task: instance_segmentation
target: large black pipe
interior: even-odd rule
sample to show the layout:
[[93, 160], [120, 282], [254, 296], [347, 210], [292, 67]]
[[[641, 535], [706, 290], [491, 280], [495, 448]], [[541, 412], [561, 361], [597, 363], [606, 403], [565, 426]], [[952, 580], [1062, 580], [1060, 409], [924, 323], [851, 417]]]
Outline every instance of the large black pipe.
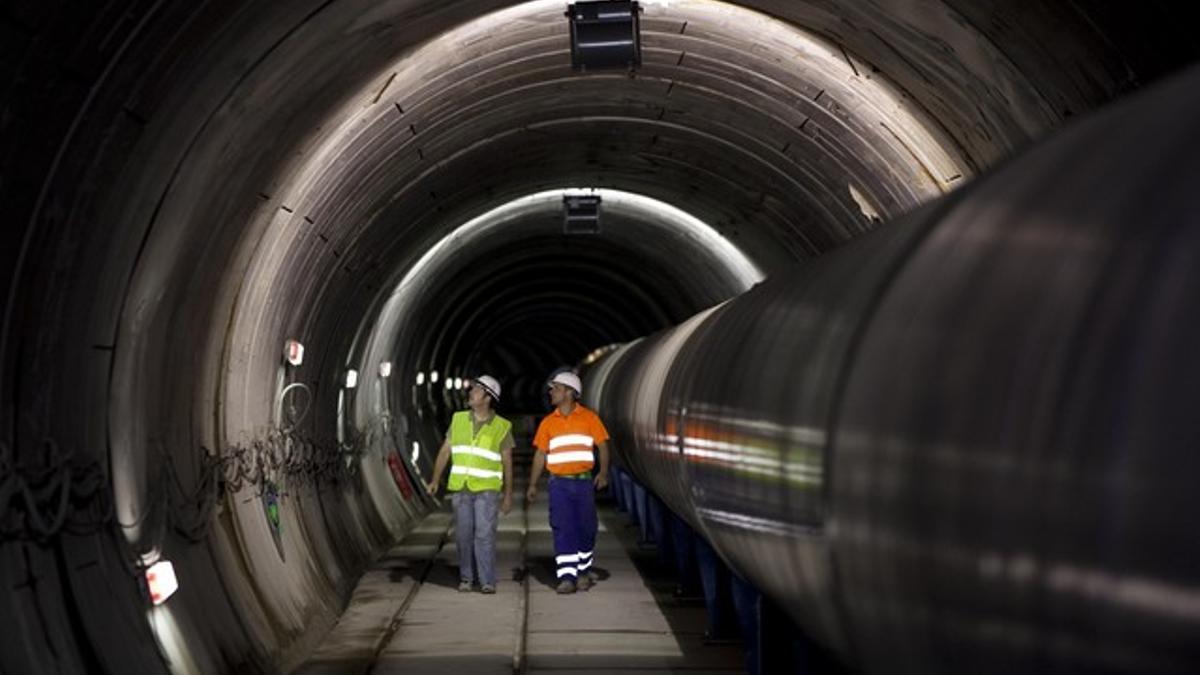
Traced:
[[1200, 312], [1200, 206], [1200, 70], [1196, 70], [1087, 119], [954, 194], [674, 328], [626, 346], [593, 370], [588, 395], [611, 425], [619, 461], [708, 539], [731, 565], [789, 611], [803, 630], [867, 673], [1200, 673], [1200, 537], [1192, 520], [1200, 510]]

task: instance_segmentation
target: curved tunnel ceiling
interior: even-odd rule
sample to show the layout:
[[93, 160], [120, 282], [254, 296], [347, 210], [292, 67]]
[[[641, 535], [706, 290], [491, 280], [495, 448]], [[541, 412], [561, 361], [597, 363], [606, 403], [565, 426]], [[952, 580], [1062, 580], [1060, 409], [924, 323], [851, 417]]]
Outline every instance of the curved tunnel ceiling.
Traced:
[[[273, 179], [269, 205], [254, 215], [246, 242], [255, 246], [228, 343], [251, 346], [260, 367], [238, 359], [227, 406], [247, 414], [227, 420], [226, 434], [261, 423], [252, 395], [242, 401], [243, 377], [267, 382], [275, 351], [256, 347], [271, 325], [286, 324], [286, 316], [320, 326], [341, 326], [366, 312], [394, 275], [459, 221], [494, 203], [568, 181], [622, 189], [681, 205], [716, 228], [767, 270], [816, 254], [871, 228], [873, 218], [892, 216], [942, 192], [967, 174], [969, 162], [935, 122], [883, 77], [842, 49], [804, 30], [733, 5], [703, 1], [650, 3], [643, 24], [645, 65], [635, 74], [574, 74], [568, 67], [560, 3], [540, 0], [511, 7], [456, 27], [381, 69], [331, 113]], [[322, 354], [349, 350], [344, 338], [309, 337]], [[563, 338], [577, 353], [630, 336], [628, 329], [587, 344]], [[304, 289], [288, 300], [292, 312], [279, 306], [278, 288]], [[297, 316], [294, 310], [308, 307], [326, 316]], [[314, 268], [342, 272], [317, 277]]]
[[[18, 463], [40, 463], [49, 437], [113, 482], [118, 537], [71, 537], [52, 550], [25, 544], [2, 573], [15, 578], [45, 568], [68, 570], [35, 593], [45, 634], [22, 638], [13, 670], [35, 672], [96, 660], [118, 673], [161, 670], [160, 650], [201, 670], [287, 667], [293, 650], [329, 623], [347, 583], [377, 551], [405, 531], [423, 507], [403, 500], [384, 472], [373, 470], [333, 493], [297, 488], [283, 517], [288, 535], [275, 547], [260, 504], [233, 493], [216, 505], [206, 496], [213, 449], [244, 445], [280, 424], [280, 383], [303, 384], [312, 390], [307, 425], [315, 437], [333, 435], [338, 387], [348, 363], [404, 354], [414, 368], [496, 364], [528, 368], [666, 325], [739, 291], [732, 277], [705, 284], [683, 256], [666, 259], [661, 237], [605, 238], [562, 259], [550, 216], [531, 214], [512, 227], [527, 232], [527, 249], [499, 239], [461, 251], [470, 273], [440, 276], [411, 324], [437, 327], [422, 339], [383, 327], [385, 303], [408, 269], [451, 230], [516, 198], [573, 184], [623, 190], [678, 206], [716, 230], [767, 275], [827, 250], [961, 184], [1043, 133], [1196, 56], [1194, 44], [1166, 5], [1114, 8], [1046, 1], [996, 9], [968, 1], [855, 3], [778, 0], [645, 2], [644, 67], [634, 75], [570, 72], [562, 2], [315, 0], [289, 3], [20, 4], [0, 8], [4, 84], [1, 194], [18, 227], [5, 232], [0, 254], [7, 301], [0, 340], [4, 445]], [[533, 346], [497, 340], [490, 356], [454, 337], [455, 301], [500, 293], [512, 285], [511, 322], [551, 323], [566, 317], [571, 295], [594, 294], [608, 307]], [[136, 586], [111, 582], [130, 560], [173, 557], [187, 583], [217, 591], [179, 596], [155, 621], [160, 648], [154, 649]], [[178, 526], [156, 483], [171, 470], [210, 529]], [[557, 299], [536, 278], [594, 269]], [[279, 349], [292, 336], [308, 347], [303, 369], [282, 369]], [[440, 421], [428, 416], [409, 430], [423, 441]], [[613, 221], [633, 232], [654, 222], [643, 215]], [[8, 616], [33, 612], [27, 600], [6, 598]], [[474, 319], [507, 331], [499, 313]]]
[[[398, 361], [401, 383], [408, 383], [415, 372], [438, 370], [448, 376], [470, 377], [484, 370], [527, 381], [522, 396], [505, 398], [509, 410], [540, 410], [540, 385], [545, 373], [558, 366], [574, 364], [596, 346], [631, 340], [679, 321], [704, 308], [743, 292], [763, 277], [760, 270], [744, 253], [713, 229], [679, 208], [643, 196], [606, 189], [563, 189], [529, 195], [482, 214], [445, 236], [405, 272], [382, 306], [359, 351], [346, 366], [369, 372], [375, 362]], [[587, 235], [563, 235], [563, 197], [580, 194], [597, 195], [601, 200], [601, 232]], [[363, 411], [376, 409], [373, 401], [364, 401]]]

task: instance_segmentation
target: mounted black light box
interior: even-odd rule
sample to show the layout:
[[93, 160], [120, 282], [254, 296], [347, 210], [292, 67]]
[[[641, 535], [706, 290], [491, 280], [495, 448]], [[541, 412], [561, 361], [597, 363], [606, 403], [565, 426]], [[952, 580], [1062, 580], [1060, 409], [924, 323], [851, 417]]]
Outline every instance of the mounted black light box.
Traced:
[[634, 69], [641, 66], [639, 3], [627, 1], [576, 2], [568, 6], [567, 15], [570, 21], [572, 66], [577, 71], [600, 69]]
[[597, 195], [568, 195], [563, 197], [563, 233], [567, 235], [590, 234], [598, 234], [600, 230], [600, 212], [601, 198]]

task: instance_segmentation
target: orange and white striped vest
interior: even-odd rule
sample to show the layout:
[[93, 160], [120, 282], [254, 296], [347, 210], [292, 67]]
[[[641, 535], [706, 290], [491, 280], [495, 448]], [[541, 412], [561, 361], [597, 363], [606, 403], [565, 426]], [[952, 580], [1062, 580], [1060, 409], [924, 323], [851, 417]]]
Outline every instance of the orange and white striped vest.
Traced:
[[552, 475], [573, 475], [590, 471], [594, 465], [593, 447], [609, 439], [607, 431], [596, 413], [577, 403], [570, 414], [565, 416], [556, 408], [541, 421], [534, 439], [536, 450], [546, 452], [546, 466]]

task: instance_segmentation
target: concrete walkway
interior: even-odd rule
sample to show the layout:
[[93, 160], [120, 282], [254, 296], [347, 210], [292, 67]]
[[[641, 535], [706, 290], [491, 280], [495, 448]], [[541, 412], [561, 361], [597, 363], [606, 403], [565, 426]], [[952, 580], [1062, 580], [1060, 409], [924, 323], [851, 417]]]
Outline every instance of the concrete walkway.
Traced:
[[655, 550], [637, 546], [635, 529], [609, 506], [601, 504], [601, 529], [596, 548], [596, 568], [602, 579], [590, 592], [561, 596], [554, 592], [553, 552], [544, 488], [527, 514], [522, 503], [500, 521], [497, 562], [500, 581], [495, 595], [457, 592], [456, 554], [449, 510], [434, 513], [363, 576], [343, 617], [298, 672], [307, 675], [334, 673], [476, 674], [551, 673], [741, 673], [744, 667], [739, 645], [703, 645], [704, 609], [700, 603], [676, 601], [671, 594], [675, 582], [657, 567]]

